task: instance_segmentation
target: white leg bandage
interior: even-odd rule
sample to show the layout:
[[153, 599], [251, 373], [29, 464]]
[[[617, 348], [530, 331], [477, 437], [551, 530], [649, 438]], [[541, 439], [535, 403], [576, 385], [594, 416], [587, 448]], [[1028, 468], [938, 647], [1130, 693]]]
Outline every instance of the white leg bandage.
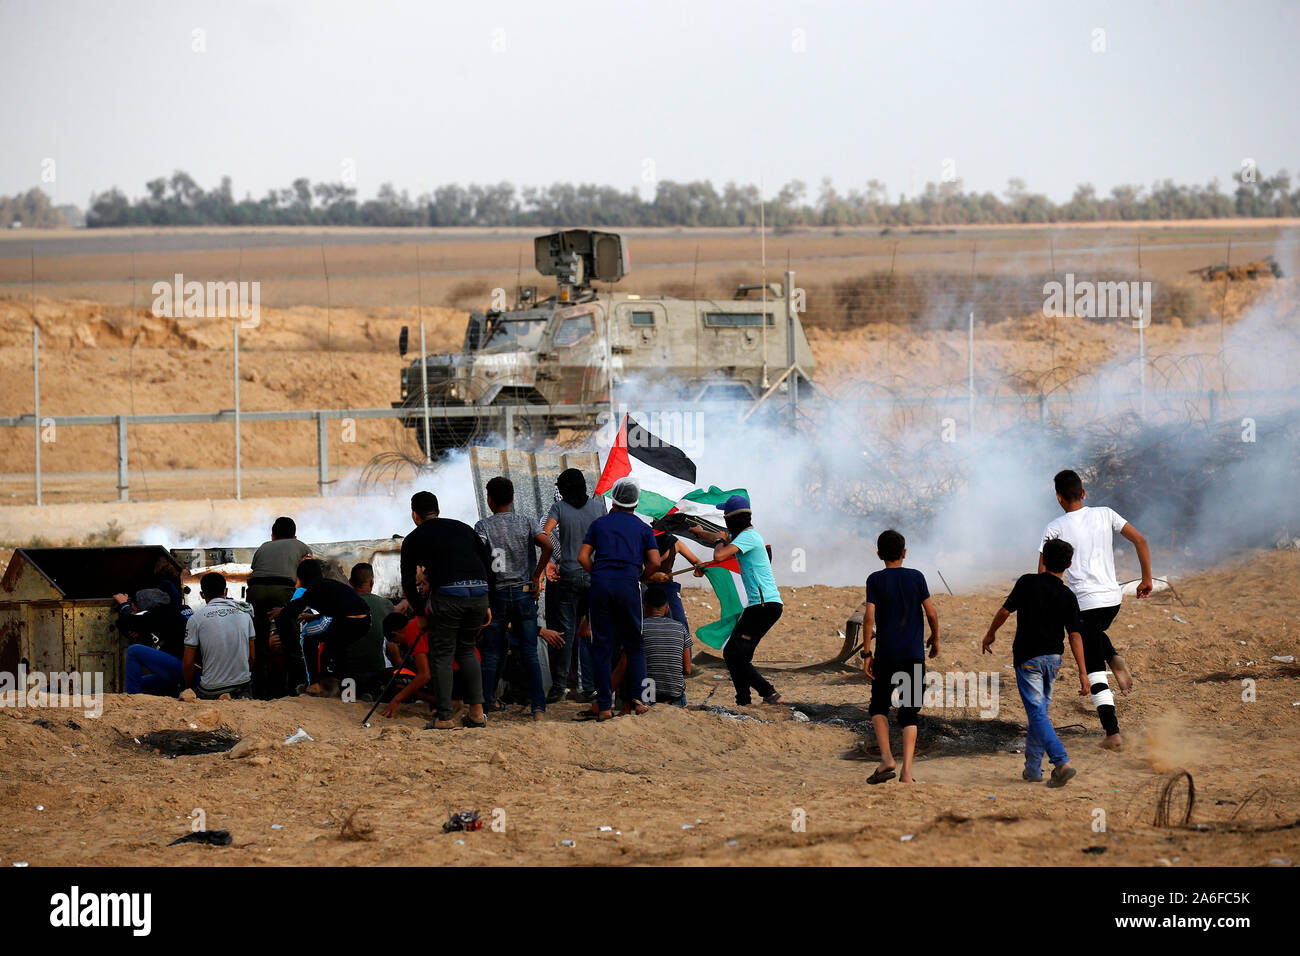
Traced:
[[1092, 704], [1096, 707], [1107, 705], [1114, 706], [1114, 696], [1109, 687], [1106, 671], [1088, 673], [1087, 677], [1090, 687]]

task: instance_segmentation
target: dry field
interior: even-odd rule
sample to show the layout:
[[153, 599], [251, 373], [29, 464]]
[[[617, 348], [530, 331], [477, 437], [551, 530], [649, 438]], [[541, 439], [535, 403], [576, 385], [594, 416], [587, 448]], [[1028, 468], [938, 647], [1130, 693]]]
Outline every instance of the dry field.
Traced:
[[[149, 313], [152, 283], [177, 273], [200, 280], [256, 279], [262, 282], [262, 323], [241, 335], [241, 407], [245, 410], [385, 407], [398, 397], [398, 329], [425, 320], [430, 350], [458, 349], [467, 308], [484, 306], [492, 287], [514, 288], [521, 256], [523, 283], [548, 283], [530, 269], [531, 229], [466, 232], [427, 230], [269, 230], [50, 232], [0, 236], [0, 373], [9, 386], [0, 398], [0, 417], [31, 412], [31, 313], [42, 332], [42, 414], [51, 415], [216, 411], [233, 407], [232, 329], [227, 321], [159, 319]], [[788, 261], [809, 296], [808, 326], [822, 384], [833, 393], [866, 379], [879, 386], [939, 388], [965, 380], [966, 342], [963, 332], [923, 331], [884, 322], [842, 332], [821, 327], [834, 282], [893, 268], [901, 274], [928, 271], [1037, 279], [1055, 271], [1138, 273], [1163, 281], [1187, 283], [1187, 269], [1230, 258], [1237, 262], [1273, 252], [1296, 259], [1294, 223], [1209, 223], [1053, 228], [920, 230], [880, 235], [878, 231], [802, 231], [768, 236], [768, 280], [777, 282]], [[983, 317], [976, 352], [982, 379], [1056, 386], [1134, 349], [1133, 336], [1117, 326], [1020, 314]], [[728, 297], [738, 282], [760, 280], [758, 235], [745, 230], [631, 230], [628, 289]], [[199, 497], [232, 494], [233, 425], [133, 427], [128, 446], [133, 498]], [[241, 455], [248, 494], [310, 494], [315, 486], [316, 436], [312, 422], [244, 423]], [[48, 501], [115, 499], [116, 438], [112, 428], [66, 428], [42, 453]], [[1153, 355], [1213, 352], [1220, 334], [1218, 316], [1230, 324], [1258, 294], [1283, 296], [1295, 307], [1295, 279], [1217, 286], [1210, 300], [1215, 320], [1186, 329], [1181, 321], [1151, 328], [1148, 345]], [[353, 443], [332, 440], [331, 479], [343, 480], [380, 453], [414, 444], [391, 420], [361, 420]], [[33, 500], [31, 430], [5, 430], [0, 441], [0, 501], [19, 505]], [[30, 280], [35, 252], [35, 308]]]

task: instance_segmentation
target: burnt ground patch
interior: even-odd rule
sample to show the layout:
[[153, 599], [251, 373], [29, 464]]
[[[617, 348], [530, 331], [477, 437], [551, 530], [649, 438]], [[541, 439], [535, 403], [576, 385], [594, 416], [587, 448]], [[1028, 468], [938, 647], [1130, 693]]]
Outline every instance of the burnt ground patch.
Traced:
[[[1023, 749], [1027, 729], [1024, 724], [998, 719], [960, 718], [942, 718], [923, 713], [919, 716], [917, 753], [929, 756], [954, 756], [998, 753]], [[880, 756], [866, 706], [847, 704], [795, 703], [793, 708], [815, 723], [843, 727], [861, 735], [864, 740], [844, 754], [842, 759], [859, 760], [874, 760]], [[1062, 738], [1087, 734], [1086, 728], [1079, 723], [1055, 728]]]
[[203, 755], [221, 753], [231, 750], [241, 738], [232, 731], [224, 729], [204, 731], [164, 729], [122, 740], [126, 745], [137, 745], [150, 752], [156, 752], [171, 759], [180, 756]]

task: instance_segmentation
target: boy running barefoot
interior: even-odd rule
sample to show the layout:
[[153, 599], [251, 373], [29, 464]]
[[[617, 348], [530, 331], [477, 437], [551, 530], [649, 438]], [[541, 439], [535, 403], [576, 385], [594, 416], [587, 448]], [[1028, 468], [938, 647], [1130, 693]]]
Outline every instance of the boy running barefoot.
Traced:
[[1149, 546], [1145, 536], [1109, 507], [1085, 507], [1086, 492], [1077, 473], [1065, 469], [1053, 478], [1057, 500], [1065, 513], [1050, 523], [1044, 531], [1040, 548], [1039, 571], [1046, 569], [1041, 554], [1047, 541], [1061, 539], [1071, 544], [1075, 559], [1063, 579], [1078, 599], [1081, 615], [1083, 644], [1092, 701], [1107, 736], [1102, 746], [1108, 749], [1119, 749], [1122, 745], [1113, 695], [1108, 684], [1105, 668], [1109, 665], [1122, 692], [1127, 694], [1133, 685], [1131, 672], [1110, 641], [1107, 631], [1119, 611], [1122, 595], [1115, 573], [1113, 532], [1117, 532], [1134, 545], [1141, 571], [1141, 580], [1136, 593], [1139, 600], [1149, 596], [1153, 589]]
[[903, 759], [900, 782], [913, 783], [912, 766], [917, 736], [917, 724], [924, 691], [924, 632], [922, 617], [930, 624], [929, 657], [935, 659], [939, 650], [938, 616], [922, 572], [902, 567], [906, 553], [904, 536], [888, 529], [878, 537], [878, 556], [885, 564], [885, 568], [870, 575], [866, 583], [866, 606], [863, 627], [866, 642], [870, 640], [875, 625], [875, 652], [864, 651], [864, 669], [872, 685], [869, 711], [881, 753], [881, 763], [868, 779], [869, 784], [881, 784], [895, 776], [895, 762], [890, 746], [888, 716], [894, 688], [901, 687], [901, 696], [897, 710], [897, 721], [902, 729]]
[[1026, 574], [1018, 579], [1012, 591], [996, 614], [983, 641], [981, 653], [991, 653], [997, 631], [1013, 612], [1018, 615], [1012, 651], [1018, 689], [1029, 721], [1022, 778], [1035, 783], [1042, 780], [1042, 760], [1045, 750], [1054, 767], [1048, 787], [1063, 787], [1076, 773], [1049, 717], [1054, 683], [1060, 668], [1064, 634], [1068, 633], [1071, 649], [1079, 669], [1082, 697], [1089, 692], [1078, 600], [1062, 580], [1075, 552], [1069, 542], [1054, 538], [1044, 544], [1042, 558], [1045, 569], [1036, 574]]

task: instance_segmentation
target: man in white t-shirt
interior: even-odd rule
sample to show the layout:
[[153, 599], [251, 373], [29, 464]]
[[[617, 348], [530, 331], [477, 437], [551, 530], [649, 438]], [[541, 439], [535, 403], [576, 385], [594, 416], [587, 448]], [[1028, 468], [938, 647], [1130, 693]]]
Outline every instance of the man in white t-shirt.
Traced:
[[1123, 658], [1116, 652], [1106, 631], [1119, 611], [1122, 595], [1115, 573], [1113, 533], [1118, 532], [1134, 545], [1141, 569], [1141, 580], [1136, 593], [1139, 599], [1147, 597], [1153, 589], [1149, 546], [1144, 536], [1121, 516], [1108, 507], [1084, 507], [1086, 492], [1077, 473], [1065, 469], [1054, 478], [1057, 499], [1065, 513], [1047, 525], [1040, 542], [1039, 573], [1045, 570], [1041, 549], [1047, 541], [1059, 538], [1074, 546], [1073, 560], [1063, 578], [1079, 602], [1085, 664], [1092, 701], [1107, 736], [1103, 746], [1118, 750], [1122, 743], [1106, 670], [1108, 662], [1122, 692], [1127, 694], [1132, 687], [1132, 676]]

